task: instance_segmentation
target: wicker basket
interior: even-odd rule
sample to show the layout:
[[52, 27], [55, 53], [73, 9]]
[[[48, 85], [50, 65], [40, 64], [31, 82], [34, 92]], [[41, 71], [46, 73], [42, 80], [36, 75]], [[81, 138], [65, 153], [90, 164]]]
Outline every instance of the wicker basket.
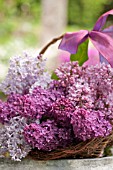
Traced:
[[[109, 136], [105, 137], [100, 137], [85, 141], [86, 142], [81, 142], [78, 144], [73, 145], [65, 148], [66, 149], [59, 149], [52, 151], [48, 152], [42, 151], [40, 151], [37, 149], [32, 150], [29, 154], [30, 157], [37, 160], [52, 160], [64, 158], [91, 158], [102, 157], [105, 148], [110, 145], [110, 146], [113, 145], [113, 131]], [[39, 54], [39, 56], [41, 56], [45, 53], [49, 46], [50, 46], [55, 43], [59, 40], [63, 38], [64, 35], [58, 36], [60, 37], [55, 38], [51, 41], [43, 48]]]

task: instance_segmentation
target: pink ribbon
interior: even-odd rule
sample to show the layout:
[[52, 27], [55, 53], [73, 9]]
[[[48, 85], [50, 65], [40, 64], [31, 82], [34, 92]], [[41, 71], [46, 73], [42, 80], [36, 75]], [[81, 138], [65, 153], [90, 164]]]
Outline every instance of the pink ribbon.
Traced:
[[104, 25], [106, 22], [107, 18], [109, 15], [113, 15], [113, 10], [110, 10], [99, 17], [99, 18], [95, 24], [93, 30], [91, 31], [86, 30], [82, 30], [77, 32], [70, 33], [66, 33], [63, 37], [59, 46], [59, 50], [60, 49], [67, 51], [72, 54], [75, 54], [77, 52], [78, 46], [82, 43], [88, 38], [90, 39], [93, 44], [100, 54], [100, 58], [101, 62], [105, 62], [110, 64], [113, 68], [113, 26], [111, 26], [103, 30], [102, 29]]

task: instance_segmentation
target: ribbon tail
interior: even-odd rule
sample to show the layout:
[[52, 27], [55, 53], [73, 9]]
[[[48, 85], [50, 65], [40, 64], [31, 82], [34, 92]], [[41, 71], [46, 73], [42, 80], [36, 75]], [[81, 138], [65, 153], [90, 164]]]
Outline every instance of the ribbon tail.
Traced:
[[113, 39], [109, 36], [106, 34], [101, 32], [91, 31], [89, 34], [89, 38], [90, 38], [95, 47], [102, 56], [107, 60], [109, 64], [113, 67]]
[[88, 38], [88, 31], [86, 30], [80, 30], [82, 31], [71, 33], [67, 33], [64, 35], [58, 48], [62, 50], [67, 51], [72, 54], [75, 54], [77, 52], [78, 48], [78, 46]]
[[113, 9], [109, 11], [100, 16], [98, 20], [97, 21], [94, 26], [93, 31], [101, 31], [103, 26], [104, 26], [105, 22], [106, 22], [107, 18], [109, 15], [113, 15]]

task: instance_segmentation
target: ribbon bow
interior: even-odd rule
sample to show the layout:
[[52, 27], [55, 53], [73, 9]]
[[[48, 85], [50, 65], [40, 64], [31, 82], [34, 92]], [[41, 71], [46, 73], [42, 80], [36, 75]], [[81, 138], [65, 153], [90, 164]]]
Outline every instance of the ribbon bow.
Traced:
[[113, 26], [111, 26], [103, 30], [102, 29], [104, 25], [106, 22], [107, 18], [109, 15], [113, 15], [113, 9], [109, 11], [100, 16], [96, 23], [95, 23], [94, 27], [92, 31], [84, 30], [83, 30], [76, 32], [70, 33], [66, 33], [63, 37], [59, 46], [59, 50], [60, 49], [67, 51], [72, 54], [73, 54], [77, 53], [78, 47], [78, 46], [89, 38], [95, 47], [98, 51], [100, 55], [100, 60], [110, 64], [113, 68]]

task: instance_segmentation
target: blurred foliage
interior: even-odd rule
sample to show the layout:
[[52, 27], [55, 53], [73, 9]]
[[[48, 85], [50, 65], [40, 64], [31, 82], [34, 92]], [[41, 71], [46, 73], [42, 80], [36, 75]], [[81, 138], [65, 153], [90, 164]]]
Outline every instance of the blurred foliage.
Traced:
[[[0, 0], [0, 44], [2, 44], [6, 43], [16, 37], [16, 38], [21, 37], [23, 38], [24, 42], [30, 46], [34, 46], [34, 45], [38, 44], [38, 40], [40, 28], [41, 12], [41, 0]], [[100, 15], [110, 9], [113, 5], [113, 0], [69, 0], [68, 11], [68, 23], [69, 25], [67, 31], [73, 30], [79, 30], [80, 28], [84, 29], [85, 28], [92, 28], [95, 22]]]
[[111, 9], [112, 7], [113, 9], [113, 0], [108, 0], [106, 4], [104, 4], [103, 13], [104, 13]]
[[7, 97], [4, 93], [0, 91], [0, 99], [3, 99], [1, 100], [6, 101]]
[[[7, 41], [11, 41], [11, 38], [16, 37], [18, 37], [17, 38], [21, 36], [25, 42], [26, 43], [29, 45], [35, 45], [38, 41], [38, 27], [40, 19], [41, 11], [41, 5], [40, 1], [42, 0], [4, 0], [0, 0], [0, 24], [1, 22], [0, 29], [0, 44], [7, 43]], [[36, 29], [37, 28], [37, 31]]]
[[[108, 4], [104, 4], [103, 8], [103, 12], [102, 10], [101, 14], [106, 12], [110, 10], [111, 9], [113, 9], [113, 0], [110, 0], [106, 3]], [[108, 26], [112, 24], [109, 24], [109, 22], [113, 24], [113, 16], [111, 14], [108, 18], [109, 21], [107, 25]]]
[[40, 1], [42, 0], [7, 0], [3, 1], [5, 0], [0, 0], [0, 20], [3, 20], [6, 16], [6, 18], [9, 17], [14, 17], [12, 16], [16, 17], [14, 16], [24, 17], [22, 16], [29, 18], [27, 17], [34, 19], [32, 20], [37, 19], [37, 21], [40, 17], [40, 9], [41, 11], [40, 5], [41, 7]]
[[[109, 3], [107, 2], [111, 3], [110, 2], [109, 0], [69, 0], [68, 17], [68, 21], [69, 25], [78, 25], [83, 28], [92, 28], [97, 19], [103, 11], [104, 7]], [[110, 7], [111, 9], [111, 6]]]

